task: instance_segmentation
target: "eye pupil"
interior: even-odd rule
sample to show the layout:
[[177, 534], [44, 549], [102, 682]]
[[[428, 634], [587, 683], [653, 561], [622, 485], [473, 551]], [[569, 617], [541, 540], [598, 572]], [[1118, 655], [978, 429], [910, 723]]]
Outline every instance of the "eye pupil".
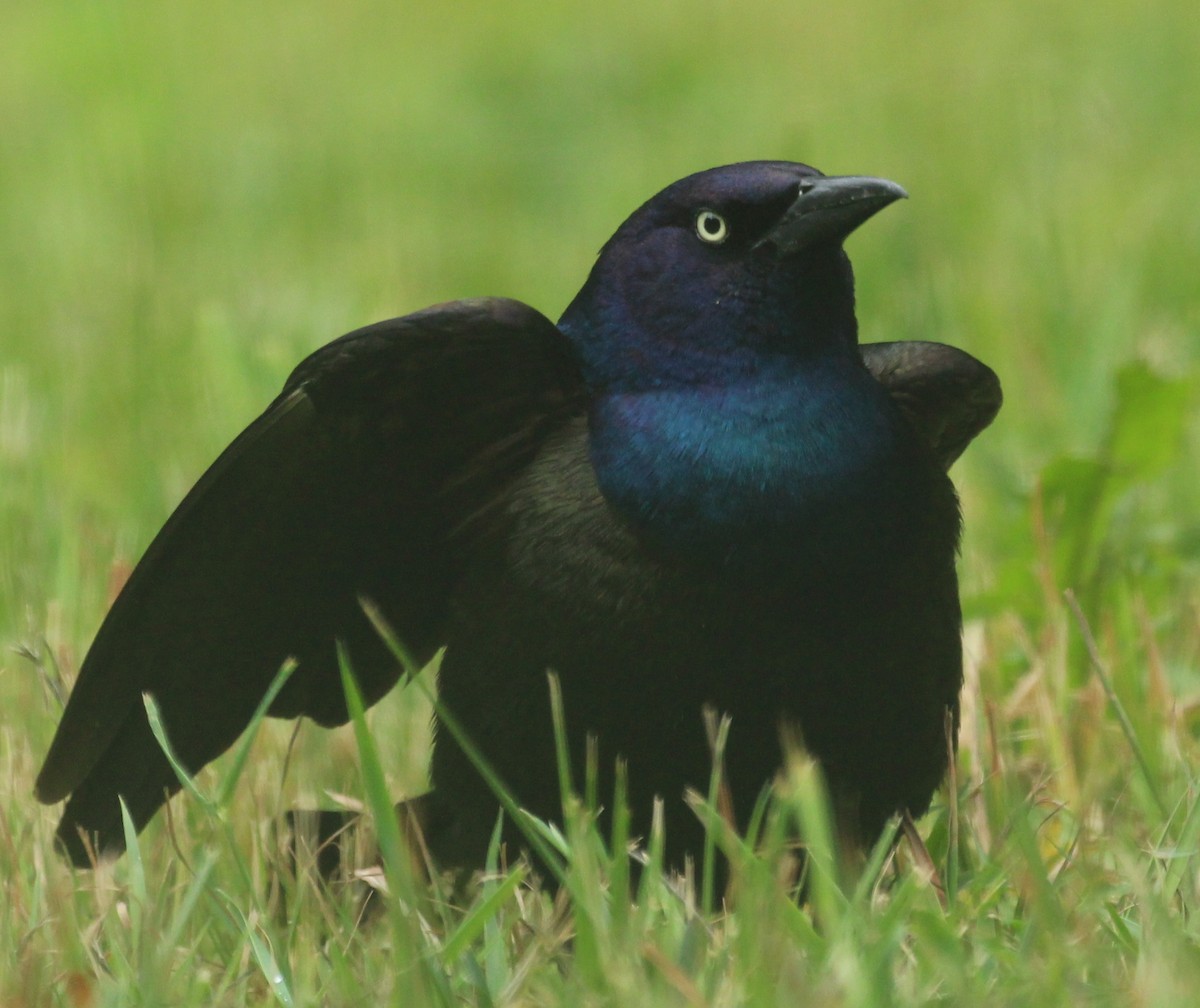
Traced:
[[696, 234], [704, 241], [711, 244], [718, 244], [724, 241], [728, 235], [728, 226], [724, 218], [715, 212], [708, 210], [701, 210], [696, 217]]

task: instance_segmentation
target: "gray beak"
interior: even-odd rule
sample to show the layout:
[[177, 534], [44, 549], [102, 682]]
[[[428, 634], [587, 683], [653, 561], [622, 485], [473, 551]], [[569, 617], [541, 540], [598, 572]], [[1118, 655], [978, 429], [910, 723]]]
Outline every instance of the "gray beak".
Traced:
[[828, 242], [840, 243], [861, 224], [888, 205], [909, 195], [899, 184], [885, 179], [865, 176], [810, 177], [801, 181], [799, 194], [780, 220], [754, 247], [771, 244], [785, 255]]

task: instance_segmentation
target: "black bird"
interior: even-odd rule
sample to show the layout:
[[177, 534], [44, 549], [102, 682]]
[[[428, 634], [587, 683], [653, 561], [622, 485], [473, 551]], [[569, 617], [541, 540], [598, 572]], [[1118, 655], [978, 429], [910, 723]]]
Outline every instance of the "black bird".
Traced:
[[[303, 360], [272, 404], [210, 467], [155, 538], [98, 631], [36, 784], [42, 802], [68, 800], [58, 833], [73, 862], [89, 863], [82, 833], [101, 854], [123, 847], [119, 794], [140, 828], [179, 785], [150, 732], [140, 694], [153, 693], [181, 762], [196, 771], [237, 739], [285, 658], [299, 665], [269, 713], [335, 725], [347, 720], [334, 643], [344, 643], [368, 703], [390, 690], [401, 672], [363, 613], [360, 598], [371, 599], [421, 662], [445, 645], [439, 693], [526, 809], [552, 819], [560, 809], [545, 670], [560, 675], [571, 743], [581, 753], [586, 732], [598, 736], [603, 766], [626, 757], [635, 822], [645, 829], [653, 796], [663, 796], [672, 856], [699, 849], [699, 826], [680, 798], [686, 785], [705, 786], [711, 765], [700, 712], [705, 704], [732, 715], [726, 776], [742, 819], [780, 764], [780, 728], [791, 726], [821, 762], [845, 824], [869, 842], [897, 810], [924, 812], [947, 767], [944, 715], [957, 716], [961, 680], [960, 613], [955, 567], [961, 516], [947, 468], [1000, 408], [1000, 384], [989, 368], [950, 346], [919, 342], [859, 346], [846, 235], [905, 192], [889, 180], [827, 176], [801, 163], [751, 162], [702, 171], [668, 187], [636, 211], [614, 234], [557, 327], [532, 308], [503, 298], [457, 301], [351, 332]], [[435, 749], [425, 831], [431, 850], [447, 866], [480, 863], [498, 804], [455, 742], [444, 736]]]

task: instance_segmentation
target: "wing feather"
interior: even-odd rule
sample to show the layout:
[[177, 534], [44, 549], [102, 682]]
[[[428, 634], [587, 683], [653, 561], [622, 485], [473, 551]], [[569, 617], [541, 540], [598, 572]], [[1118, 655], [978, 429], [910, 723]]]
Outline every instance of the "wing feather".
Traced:
[[868, 369], [893, 398], [920, 434], [930, 445], [947, 470], [976, 436], [992, 422], [1003, 402], [999, 379], [990, 368], [966, 352], [940, 343], [920, 341], [901, 341], [861, 345], [860, 352]]
[[492, 529], [510, 480], [526, 465], [549, 432], [581, 408], [581, 386], [569, 345], [553, 324], [528, 306], [499, 298], [450, 303], [356, 331], [322, 348], [297, 366], [280, 396], [213, 463], [160, 531], [109, 612], [89, 651], [37, 782], [37, 796], [46, 803], [69, 797], [59, 835], [76, 862], [87, 863], [81, 828], [101, 851], [118, 851], [123, 844], [117, 795], [123, 796], [140, 828], [177, 784], [147, 725], [141, 693], [154, 694], [173, 745], [185, 766], [193, 772], [228, 748], [243, 730], [281, 664], [294, 657], [298, 667], [270, 710], [275, 716], [308, 716], [327, 726], [347, 719], [336, 663], [335, 640], [347, 647], [367, 699], [378, 700], [396, 681], [400, 671], [361, 611], [360, 597], [368, 597], [385, 613], [415, 655], [427, 660], [439, 646], [448, 599], [463, 566]]

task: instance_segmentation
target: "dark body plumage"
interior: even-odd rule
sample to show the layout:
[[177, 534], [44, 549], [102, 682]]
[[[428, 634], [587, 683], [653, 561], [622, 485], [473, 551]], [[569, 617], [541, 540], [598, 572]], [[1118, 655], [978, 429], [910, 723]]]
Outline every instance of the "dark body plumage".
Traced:
[[[527, 809], [553, 819], [559, 808], [545, 670], [559, 673], [572, 745], [596, 733], [604, 767], [625, 756], [637, 826], [646, 829], [652, 796], [665, 798], [673, 853], [697, 849], [699, 826], [680, 800], [685, 785], [705, 785], [710, 766], [700, 711], [707, 704], [733, 715], [727, 776], [743, 817], [780, 764], [780, 727], [792, 725], [823, 763], [845, 823], [869, 841], [896, 810], [923, 811], [946, 768], [945, 711], [957, 714], [961, 667], [955, 558], [960, 515], [946, 469], [1000, 406], [996, 376], [971, 356], [933, 343], [857, 345], [852, 273], [840, 245], [847, 233], [904, 192], [881, 179], [827, 178], [802, 165], [759, 161], [692, 175], [652, 198], [619, 229], [557, 327], [521, 303], [492, 299], [450, 303], [349, 334], [303, 361], [273, 405], [215, 462], [152, 544], [96, 637], [37, 785], [45, 802], [70, 796], [59, 833], [76, 862], [86, 861], [80, 826], [106, 851], [123, 844], [116, 795], [123, 794], [139, 827], [177, 786], [147, 727], [139, 693], [154, 692], [179, 755], [196, 769], [232, 744], [287, 656], [300, 664], [270, 712], [335, 724], [346, 720], [333, 643], [343, 641], [369, 701], [389, 690], [400, 673], [362, 614], [358, 598], [371, 598], [420, 661], [445, 644], [440, 694]], [[498, 805], [458, 747], [446, 736], [436, 746], [425, 830], [434, 853], [446, 864], [479, 863]]]

